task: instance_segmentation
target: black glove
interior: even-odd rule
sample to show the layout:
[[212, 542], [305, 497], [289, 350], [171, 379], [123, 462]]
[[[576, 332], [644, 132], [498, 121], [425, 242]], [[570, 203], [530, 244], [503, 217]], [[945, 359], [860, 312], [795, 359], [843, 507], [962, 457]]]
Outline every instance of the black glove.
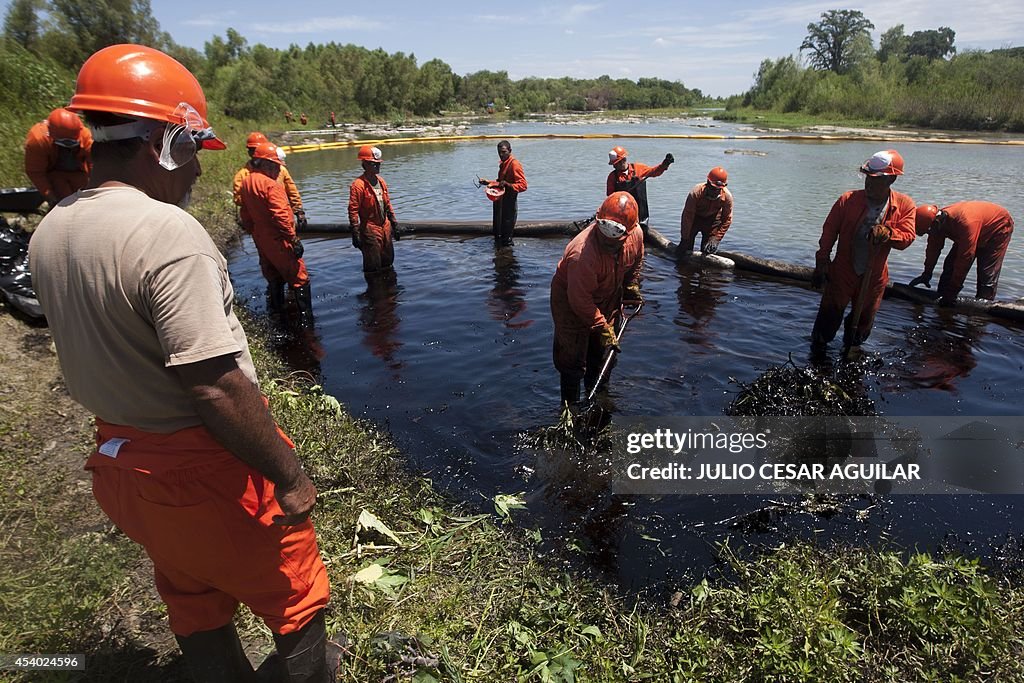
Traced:
[[304, 246], [300, 240], [295, 240], [297, 241], [292, 242], [292, 246], [293, 252], [297, 258], [302, 258], [304, 251]]
[[829, 279], [829, 264], [827, 263], [817, 264], [812, 275], [811, 282], [812, 289], [822, 289]]
[[667, 153], [665, 157], [663, 163], [664, 166], [668, 166], [674, 163], [674, 157], [671, 153]]
[[719, 246], [719, 241], [714, 239], [709, 239], [704, 245], [702, 249], [702, 253], [706, 255], [711, 255], [715, 254], [718, 250]]
[[351, 235], [353, 248], [361, 249], [361, 244], [359, 236], [357, 227], [353, 225], [350, 225]]
[[395, 220], [391, 220], [391, 236], [394, 241], [400, 241], [401, 237], [399, 230], [399, 223]]
[[308, 222], [304, 211], [300, 210], [296, 212], [296, 224], [297, 230], [301, 231], [305, 230], [308, 226]]
[[911, 287], [915, 287], [920, 284], [922, 284], [930, 288], [931, 273], [922, 273], [921, 275], [911, 280], [908, 286]]

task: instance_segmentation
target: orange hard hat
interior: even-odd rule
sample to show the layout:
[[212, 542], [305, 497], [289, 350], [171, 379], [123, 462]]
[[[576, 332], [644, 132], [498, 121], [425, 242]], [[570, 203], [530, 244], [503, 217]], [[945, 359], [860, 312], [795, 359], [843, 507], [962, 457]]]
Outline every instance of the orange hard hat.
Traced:
[[615, 165], [628, 156], [627, 150], [621, 146], [617, 146], [608, 152], [609, 160], [609, 165]]
[[382, 158], [382, 153], [379, 148], [369, 145], [364, 145], [359, 148], [358, 155], [358, 159], [362, 161], [381, 162]]
[[252, 159], [265, 159], [276, 163], [283, 166], [285, 162], [285, 152], [271, 142], [266, 141], [256, 144]]
[[189, 70], [167, 54], [152, 48], [135, 44], [118, 44], [101, 49], [88, 58], [79, 71], [74, 94], [68, 107], [73, 111], [107, 112], [123, 116], [153, 120], [186, 126], [194, 131], [208, 132], [201, 140], [203, 149], [225, 149], [224, 143], [214, 136], [207, 119], [207, 102], [200, 84]]
[[728, 175], [726, 170], [721, 167], [715, 167], [708, 173], [707, 182], [716, 187], [723, 188], [727, 186]]
[[259, 143], [264, 142], [268, 142], [268, 138], [262, 133], [257, 131], [254, 131], [248, 135], [246, 142], [246, 148], [252, 148], [256, 147]]
[[901, 155], [895, 150], [890, 149], [877, 152], [864, 162], [860, 169], [860, 172], [870, 176], [887, 176], [891, 175], [896, 176], [903, 175], [904, 161]]
[[620, 191], [610, 195], [603, 201], [596, 214], [598, 230], [607, 237], [615, 239], [624, 237], [628, 231], [634, 229], [638, 224], [639, 209], [636, 201], [628, 192]]
[[927, 204], [921, 204], [916, 207], [915, 220], [915, 226], [918, 236], [924, 235], [929, 230], [939, 211], [937, 205]]
[[57, 108], [52, 111], [47, 118], [47, 124], [50, 137], [55, 140], [62, 139], [73, 139], [77, 140], [83, 127], [81, 120], [76, 114], [64, 108]]

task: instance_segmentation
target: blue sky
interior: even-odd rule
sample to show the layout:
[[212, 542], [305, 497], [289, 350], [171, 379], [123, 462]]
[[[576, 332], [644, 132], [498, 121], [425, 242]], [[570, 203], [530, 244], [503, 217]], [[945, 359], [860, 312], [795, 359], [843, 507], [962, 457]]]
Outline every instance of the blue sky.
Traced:
[[276, 0], [152, 0], [153, 10], [162, 27], [178, 42], [201, 50], [205, 41], [233, 26], [251, 41], [275, 47], [334, 41], [415, 54], [419, 63], [440, 57], [460, 75], [483, 69], [508, 71], [510, 77], [596, 77], [603, 74], [634, 79], [645, 75], [681, 81], [710, 95], [731, 95], [748, 89], [761, 60], [796, 53], [808, 26], [829, 9], [858, 9], [875, 24], [875, 46], [882, 31], [903, 22], [907, 32], [949, 26], [955, 30], [957, 49], [975, 48], [988, 49], [1024, 45], [1024, 2], [1003, 0], [872, 1], [852, 6], [834, 2], [793, 1], [768, 4], [746, 0], [690, 2], [645, 1], [630, 3], [615, 2], [554, 3], [523, 0], [516, 2], [354, 2], [307, 0], [289, 3]]

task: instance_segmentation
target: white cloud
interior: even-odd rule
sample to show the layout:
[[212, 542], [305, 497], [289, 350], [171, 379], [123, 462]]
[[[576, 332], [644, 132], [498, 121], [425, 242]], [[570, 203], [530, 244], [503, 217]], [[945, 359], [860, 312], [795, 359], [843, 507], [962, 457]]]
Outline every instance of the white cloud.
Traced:
[[383, 28], [384, 24], [378, 21], [354, 16], [339, 16], [335, 17], [318, 17], [307, 19], [276, 23], [257, 23], [247, 26], [250, 30], [260, 33], [300, 33], [313, 34], [334, 31], [366, 30]]
[[181, 21], [182, 25], [204, 28], [210, 28], [224, 26], [228, 24], [232, 18], [238, 15], [237, 11], [233, 11], [218, 12], [201, 15]]

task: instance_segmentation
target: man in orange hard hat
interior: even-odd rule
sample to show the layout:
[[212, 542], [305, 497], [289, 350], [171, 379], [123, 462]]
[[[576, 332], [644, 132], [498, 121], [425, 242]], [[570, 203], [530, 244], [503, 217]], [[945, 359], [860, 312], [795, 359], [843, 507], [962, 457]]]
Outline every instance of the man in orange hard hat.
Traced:
[[692, 254], [697, 233], [701, 235], [701, 253], [706, 254], [716, 254], [721, 241], [731, 225], [733, 214], [733, 195], [727, 187], [728, 175], [723, 167], [714, 167], [708, 174], [706, 181], [693, 187], [687, 196], [681, 217], [681, 233], [677, 256], [685, 258]]
[[648, 231], [649, 211], [647, 196], [646, 180], [663, 174], [675, 160], [670, 152], [658, 166], [651, 167], [638, 163], [628, 163], [628, 151], [623, 147], [617, 146], [608, 152], [608, 164], [613, 166], [613, 170], [609, 173], [606, 183], [606, 195], [610, 195], [615, 192], [624, 191], [633, 196], [638, 205], [639, 215], [639, 224], [644, 234]]
[[362, 252], [364, 274], [380, 273], [393, 267], [394, 257], [394, 241], [400, 239], [398, 222], [393, 210], [387, 184], [379, 174], [382, 158], [382, 151], [375, 146], [363, 145], [358, 151], [357, 157], [364, 172], [351, 183], [348, 206], [348, 214], [353, 246]]
[[[910, 197], [891, 189], [892, 184], [904, 173], [904, 160], [896, 150], [882, 150], [871, 156], [859, 169], [865, 177], [864, 190], [847, 191], [836, 201], [823, 225], [811, 286], [824, 289], [812, 333], [812, 345], [818, 350], [831, 341], [842, 323], [844, 310], [852, 302], [861, 302], [858, 320], [852, 320], [853, 312], [847, 318], [843, 344], [847, 348], [858, 347], [869, 336], [888, 281], [887, 257], [891, 249], [905, 250], [915, 239], [915, 205]], [[835, 257], [831, 258], [831, 250], [838, 240]]]
[[480, 186], [493, 186], [502, 191], [502, 196], [493, 202], [492, 211], [492, 231], [497, 247], [513, 246], [513, 234], [517, 218], [517, 199], [519, 194], [527, 190], [527, 183], [521, 163], [513, 156], [510, 143], [505, 139], [497, 144], [497, 152], [500, 160], [498, 174], [495, 181], [479, 179]]
[[945, 261], [938, 285], [941, 305], [951, 305], [960, 291], [975, 259], [977, 260], [976, 298], [990, 300], [995, 298], [1002, 265], [1013, 231], [1014, 221], [1008, 210], [994, 203], [982, 201], [957, 202], [940, 210], [936, 205], [922, 204], [916, 208], [916, 230], [918, 236], [928, 235], [923, 273], [909, 283], [911, 287], [921, 284], [929, 286], [935, 265], [947, 239], [953, 243]]
[[623, 301], [640, 301], [640, 275], [644, 257], [643, 234], [638, 227], [638, 206], [632, 196], [625, 192], [615, 192], [608, 196], [597, 211], [596, 220], [570, 241], [551, 281], [550, 304], [554, 325], [553, 362], [560, 375], [560, 393], [563, 404], [573, 404], [579, 402], [580, 382], [581, 378], [588, 392], [596, 385], [604, 354], [608, 348], [619, 349], [613, 325]]
[[202, 225], [183, 209], [201, 171], [197, 152], [225, 148], [208, 123], [206, 98], [196, 78], [170, 55], [142, 45], [119, 44], [95, 52], [81, 67], [69, 109], [82, 113], [94, 136], [93, 169], [87, 188], [52, 209], [36, 230], [29, 249], [33, 282], [48, 320], [67, 388], [73, 398], [95, 414], [97, 448], [87, 462], [97, 503], [126, 535], [142, 545], [153, 562], [156, 586], [194, 681], [250, 681], [254, 675], [232, 622], [239, 603], [247, 604], [272, 632], [277, 650], [275, 680], [328, 681], [324, 611], [329, 597], [328, 580], [309, 517], [318, 493], [297, 458], [292, 442], [276, 425], [258, 385], [246, 337], [233, 310], [234, 294], [226, 262]]
[[[307, 226], [307, 221], [300, 193], [286, 166], [281, 165], [277, 180], [284, 187], [291, 210], [295, 216], [294, 221], [297, 231], [304, 230]], [[246, 147], [250, 160], [235, 175], [233, 181], [233, 198], [235, 205], [241, 207], [241, 200], [240, 191], [243, 181], [251, 172], [253, 167], [252, 160], [257, 145], [269, 141], [263, 133], [254, 130], [247, 138]]]
[[33, 125], [27, 136], [24, 147], [24, 165], [26, 174], [51, 207], [86, 185], [91, 167], [90, 152], [93, 140], [91, 134], [76, 114], [64, 108], [58, 108], [53, 110], [45, 120]]
[[243, 179], [239, 192], [243, 227], [251, 234], [258, 251], [261, 270], [268, 283], [268, 307], [272, 315], [281, 316], [284, 310], [286, 284], [292, 288], [299, 311], [300, 324], [305, 327], [312, 326], [313, 320], [309, 275], [302, 257], [304, 248], [297, 234], [285, 190], [278, 177], [285, 168], [283, 151], [269, 141], [256, 144], [251, 161], [251, 172]]

